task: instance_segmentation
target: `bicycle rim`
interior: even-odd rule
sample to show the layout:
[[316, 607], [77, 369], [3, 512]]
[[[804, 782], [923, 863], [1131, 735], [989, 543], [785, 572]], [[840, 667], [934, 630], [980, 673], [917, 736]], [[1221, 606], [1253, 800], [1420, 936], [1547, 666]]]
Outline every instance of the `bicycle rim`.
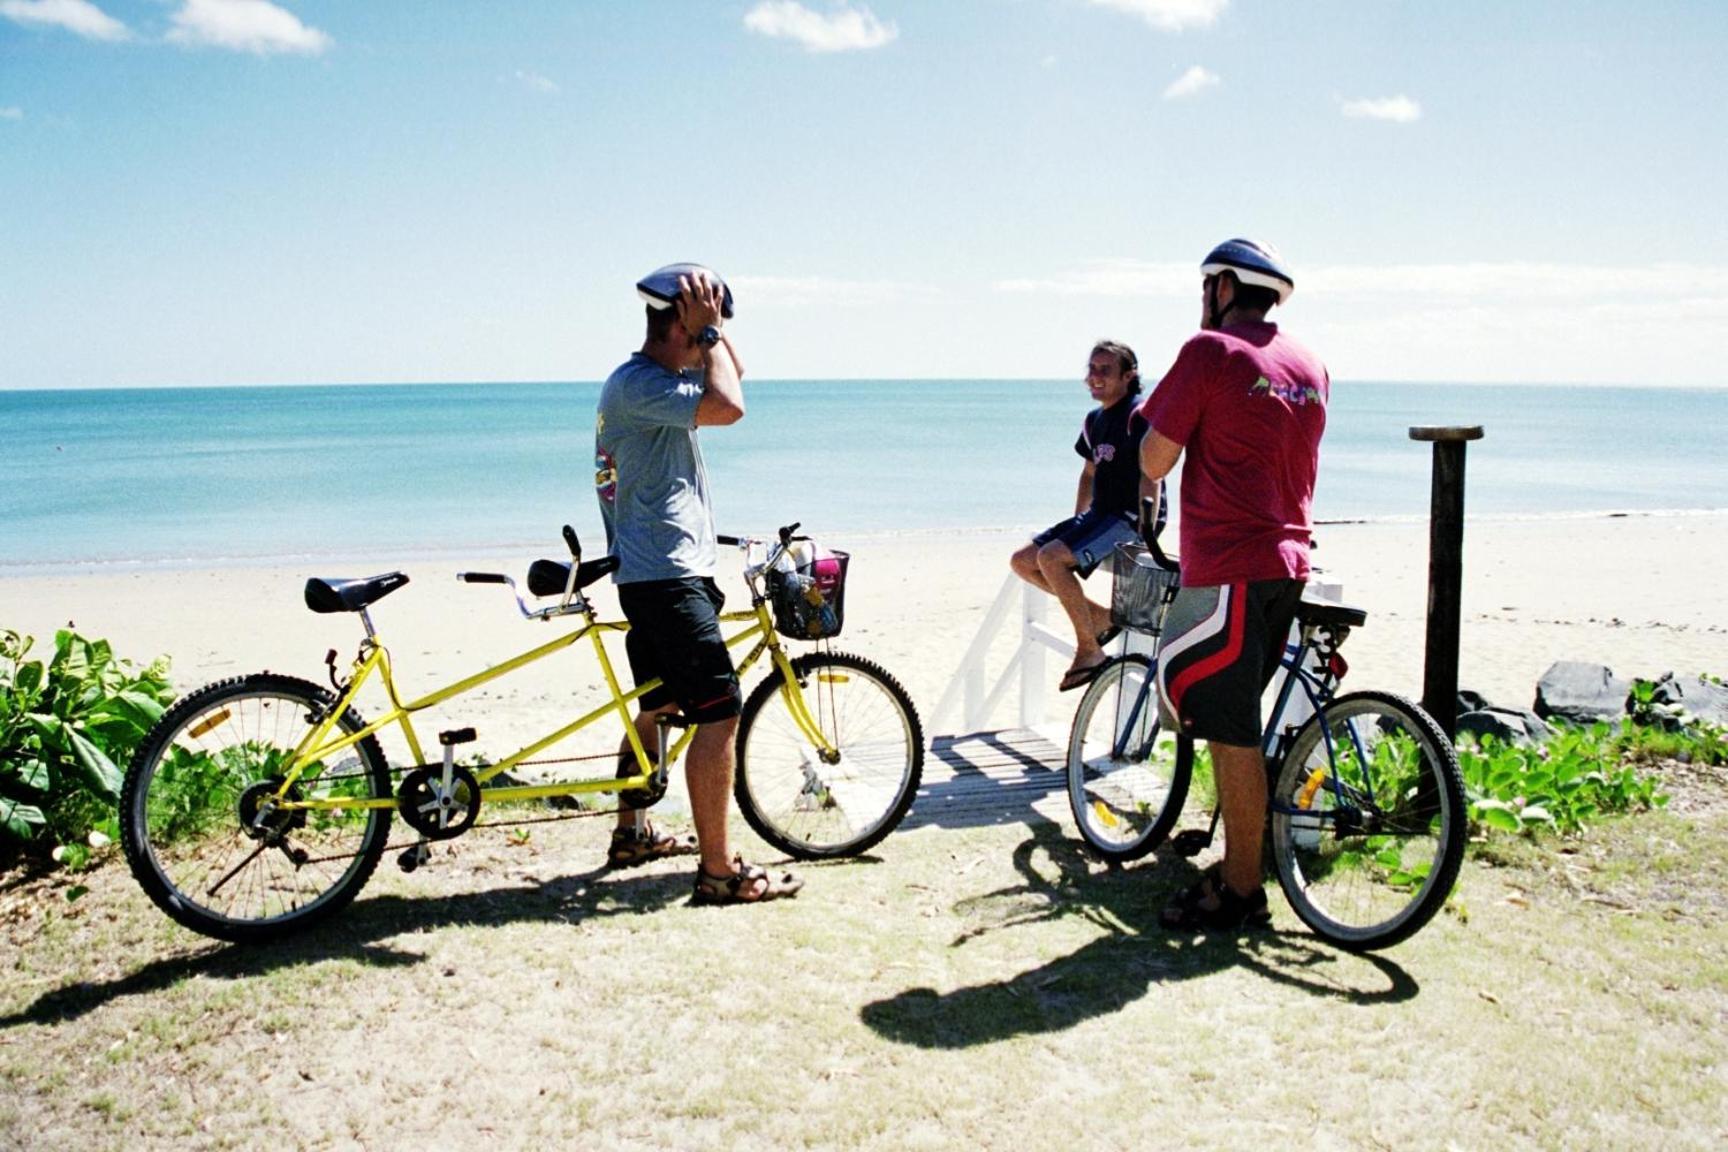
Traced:
[[758, 685], [745, 707], [738, 732], [736, 798], [747, 823], [771, 845], [797, 858], [855, 855], [874, 845], [896, 827], [914, 798], [923, 765], [923, 734], [914, 706], [895, 679], [873, 662], [838, 652], [803, 656], [793, 662], [805, 708], [836, 753], [826, 754], [811, 742], [797, 722], [778, 674]]
[[1124, 861], [1142, 857], [1161, 843], [1178, 816], [1187, 794], [1192, 764], [1192, 746], [1161, 727], [1152, 682], [1153, 671], [1148, 659], [1134, 654], [1111, 662], [1082, 695], [1071, 730], [1067, 755], [1067, 787], [1071, 809], [1083, 840], [1099, 855], [1109, 860]]
[[1364, 692], [1338, 698], [1299, 731], [1281, 768], [1273, 794], [1272, 847], [1280, 882], [1294, 910], [1317, 934], [1354, 951], [1385, 947], [1407, 938], [1425, 924], [1449, 896], [1462, 861], [1465, 832], [1463, 788], [1455, 753], [1432, 719], [1413, 704], [1391, 694]]
[[[176, 920], [205, 934], [228, 940], [258, 940], [307, 924], [349, 902], [369, 876], [385, 846], [389, 809], [263, 812], [293, 759], [293, 752], [333, 702], [330, 694], [302, 681], [262, 674], [211, 686], [182, 699], [151, 732], [128, 773], [122, 797], [123, 834], [129, 863], [148, 894]], [[291, 795], [302, 800], [356, 799], [390, 795], [388, 768], [375, 742], [369, 738], [329, 759], [306, 765]], [[351, 733], [363, 726], [351, 711], [338, 720], [338, 730]]]

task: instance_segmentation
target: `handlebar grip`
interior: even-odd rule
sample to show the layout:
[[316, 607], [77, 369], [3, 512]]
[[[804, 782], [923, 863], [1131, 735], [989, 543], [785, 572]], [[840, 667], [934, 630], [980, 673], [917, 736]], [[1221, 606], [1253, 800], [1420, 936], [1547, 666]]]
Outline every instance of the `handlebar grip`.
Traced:
[[503, 574], [478, 572], [461, 572], [456, 575], [459, 581], [468, 583], [507, 584], [509, 579]]
[[793, 539], [793, 535], [801, 525], [801, 522], [795, 522], [789, 525], [781, 527], [778, 532], [779, 539], [782, 545], [786, 545]]
[[722, 546], [735, 547], [743, 546], [744, 542], [742, 538], [735, 536], [720, 534], [716, 536], [716, 543]]
[[578, 538], [572, 527], [567, 524], [562, 527], [562, 536], [572, 556], [579, 559], [581, 550]]

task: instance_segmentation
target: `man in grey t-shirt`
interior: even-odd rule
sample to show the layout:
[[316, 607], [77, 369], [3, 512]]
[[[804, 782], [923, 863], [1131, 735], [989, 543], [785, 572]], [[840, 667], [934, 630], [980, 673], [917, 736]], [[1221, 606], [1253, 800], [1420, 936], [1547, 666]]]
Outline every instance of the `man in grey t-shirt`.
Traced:
[[647, 305], [647, 335], [641, 350], [613, 372], [601, 389], [596, 421], [596, 484], [610, 553], [620, 559], [615, 575], [621, 606], [631, 626], [625, 644], [636, 684], [659, 678], [661, 686], [640, 698], [636, 729], [647, 750], [657, 750], [656, 715], [675, 712], [698, 725], [685, 765], [697, 842], [666, 834], [622, 811], [607, 858], [616, 867], [672, 855], [700, 853], [694, 899], [707, 903], [753, 902], [791, 895], [802, 885], [792, 874], [772, 875], [730, 854], [726, 827], [734, 766], [733, 745], [741, 704], [739, 683], [717, 619], [723, 598], [714, 580], [717, 550], [708, 485], [697, 434], [700, 426], [732, 424], [744, 416], [741, 362], [720, 326], [731, 313], [730, 291], [716, 275], [696, 265], [674, 265], [656, 271], [637, 286]]

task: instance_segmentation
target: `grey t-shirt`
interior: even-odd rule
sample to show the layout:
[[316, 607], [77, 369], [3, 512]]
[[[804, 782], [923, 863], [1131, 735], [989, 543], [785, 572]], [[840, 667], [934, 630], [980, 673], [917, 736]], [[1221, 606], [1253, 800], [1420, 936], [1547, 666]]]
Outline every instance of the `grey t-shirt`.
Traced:
[[695, 426], [696, 411], [705, 388], [701, 373], [673, 373], [639, 352], [613, 372], [601, 389], [596, 420], [596, 487], [610, 552], [621, 560], [613, 580], [620, 583], [715, 575], [717, 550], [706, 475]]

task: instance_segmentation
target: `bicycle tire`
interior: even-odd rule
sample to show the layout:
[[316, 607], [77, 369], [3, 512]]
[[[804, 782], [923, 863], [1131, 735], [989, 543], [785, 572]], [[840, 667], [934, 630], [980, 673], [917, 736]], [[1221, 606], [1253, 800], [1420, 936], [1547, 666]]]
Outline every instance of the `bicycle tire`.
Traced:
[[734, 794], [741, 813], [754, 831], [775, 848], [798, 860], [857, 856], [874, 846], [896, 828], [913, 802], [922, 776], [924, 735], [915, 706], [901, 685], [879, 664], [845, 653], [811, 653], [793, 659], [792, 668], [811, 714], [841, 759], [827, 764], [794, 719], [777, 669], [753, 690], [744, 707], [735, 742], [737, 765]]
[[1463, 860], [1466, 836], [1466, 805], [1461, 773], [1453, 746], [1430, 716], [1413, 702], [1391, 693], [1364, 691], [1336, 697], [1299, 729], [1279, 769], [1272, 796], [1271, 845], [1280, 884], [1297, 916], [1321, 937], [1349, 951], [1367, 951], [1396, 945], [1426, 925], [1450, 895]]
[[[261, 673], [213, 683], [182, 697], [149, 732], [128, 769], [121, 792], [121, 837], [130, 869], [151, 900], [177, 922], [200, 933], [231, 942], [252, 943], [273, 939], [320, 921], [349, 904], [370, 877], [387, 843], [391, 808], [299, 811], [263, 832], [247, 830], [245, 816], [272, 790], [266, 783], [308, 730], [311, 716], [326, 714], [336, 701], [330, 692], [297, 678]], [[301, 777], [304, 798], [379, 798], [392, 796], [389, 768], [376, 739], [370, 735], [343, 754], [342, 761]], [[345, 734], [360, 731], [365, 723], [352, 708], [337, 719]]]
[[1130, 654], [1114, 659], [1093, 679], [1080, 699], [1070, 731], [1066, 760], [1067, 793], [1078, 830], [1089, 850], [1107, 861], [1120, 863], [1142, 858], [1162, 843], [1179, 816], [1187, 796], [1193, 765], [1193, 741], [1162, 728], [1155, 693], [1151, 690], [1152, 662], [1144, 655]]

